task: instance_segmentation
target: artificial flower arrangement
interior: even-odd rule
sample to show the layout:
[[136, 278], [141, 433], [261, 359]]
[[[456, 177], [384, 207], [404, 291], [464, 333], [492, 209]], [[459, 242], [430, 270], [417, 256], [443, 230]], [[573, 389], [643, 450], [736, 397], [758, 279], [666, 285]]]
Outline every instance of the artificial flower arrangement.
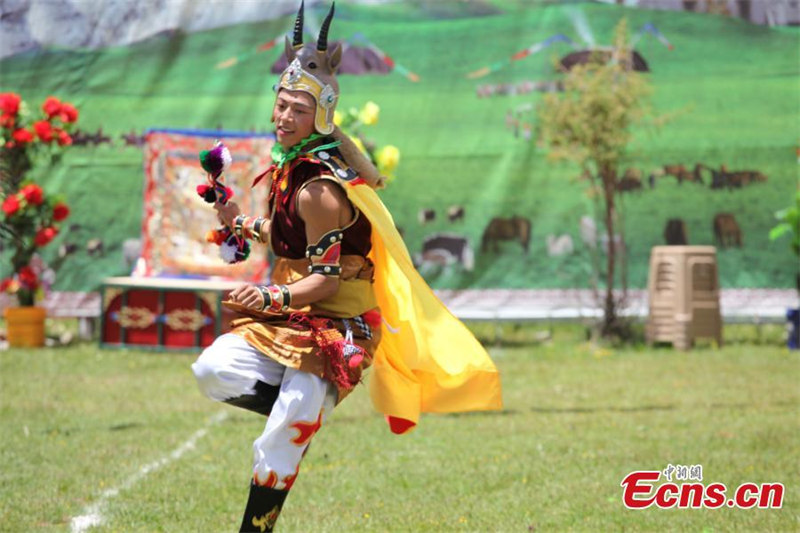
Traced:
[[378, 146], [364, 136], [362, 128], [376, 125], [379, 119], [380, 107], [374, 102], [368, 101], [360, 110], [354, 107], [349, 108], [346, 112], [342, 113], [336, 111], [334, 117], [334, 124], [350, 137], [357, 147], [371, 159], [378, 169], [379, 173], [390, 181], [394, 178], [394, 174], [400, 159], [400, 153], [397, 147], [390, 145]]
[[11, 260], [12, 274], [0, 281], [0, 291], [16, 294], [20, 305], [25, 306], [32, 306], [42, 287], [42, 275], [47, 271], [41, 261], [37, 262], [35, 254], [41, 248], [49, 244], [59, 234], [59, 223], [66, 219], [70, 213], [69, 206], [57, 197], [47, 196], [39, 185], [31, 182], [25, 182], [18, 193], [7, 195], [2, 202], [3, 225], [0, 235], [11, 250]]
[[41, 113], [33, 113], [19, 95], [14, 93], [0, 93], [0, 196], [0, 219], [0, 239], [3, 245], [3, 251], [11, 255], [11, 272], [0, 279], [0, 291], [16, 294], [20, 306], [32, 306], [42, 291], [43, 275], [47, 270], [37, 254], [38, 250], [51, 242], [59, 233], [59, 224], [70, 215], [69, 207], [60, 197], [46, 194], [42, 187], [26, 177], [40, 159], [49, 157], [49, 163], [73, 142], [69, 132], [78, 118], [78, 110], [72, 105], [51, 96], [45, 99], [40, 109]]

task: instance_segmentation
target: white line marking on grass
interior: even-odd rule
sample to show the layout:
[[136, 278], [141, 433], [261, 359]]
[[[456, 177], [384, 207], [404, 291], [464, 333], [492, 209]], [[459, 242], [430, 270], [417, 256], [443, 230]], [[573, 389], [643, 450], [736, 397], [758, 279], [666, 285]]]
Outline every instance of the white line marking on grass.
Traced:
[[156, 471], [170, 463], [181, 458], [186, 452], [195, 448], [197, 441], [204, 437], [212, 426], [221, 422], [228, 417], [228, 411], [223, 411], [210, 418], [206, 425], [195, 433], [186, 441], [172, 452], [153, 462], [143, 466], [125, 482], [118, 486], [105, 490], [98, 499], [84, 509], [84, 514], [71, 518], [71, 533], [81, 533], [103, 522], [103, 510], [109, 500], [115, 497], [122, 491], [129, 489], [148, 475]]

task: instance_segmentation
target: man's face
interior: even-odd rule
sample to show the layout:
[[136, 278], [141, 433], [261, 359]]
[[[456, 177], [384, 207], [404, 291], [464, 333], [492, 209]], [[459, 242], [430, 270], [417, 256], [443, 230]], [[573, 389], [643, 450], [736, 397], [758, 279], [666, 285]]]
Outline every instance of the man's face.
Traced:
[[273, 118], [276, 128], [277, 141], [286, 149], [295, 145], [305, 138], [315, 132], [314, 123], [316, 108], [314, 98], [307, 93], [300, 91], [290, 91], [283, 89], [278, 93], [273, 111]]

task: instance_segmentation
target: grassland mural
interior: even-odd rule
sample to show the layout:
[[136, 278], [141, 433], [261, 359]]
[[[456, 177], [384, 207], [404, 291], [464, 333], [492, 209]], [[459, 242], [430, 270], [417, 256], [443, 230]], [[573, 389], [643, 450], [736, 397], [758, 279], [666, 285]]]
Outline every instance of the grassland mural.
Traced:
[[[593, 204], [576, 166], [548, 161], [547, 150], [537, 139], [536, 107], [546, 92], [559, 90], [564, 69], [611, 42], [614, 27], [625, 17], [635, 48], [634, 67], [649, 79], [654, 111], [670, 118], [661, 127], [636, 130], [625, 162], [621, 202], [630, 286], [645, 287], [650, 247], [669, 241], [717, 245], [722, 287], [791, 287], [798, 264], [784, 244], [767, 238], [777, 210], [787, 205], [797, 187], [800, 104], [800, 34], [795, 27], [770, 28], [716, 15], [638, 9], [586, 2], [494, 2], [439, 2], [440, 10], [416, 1], [363, 6], [339, 1], [332, 37], [349, 43], [348, 72], [340, 76], [343, 110], [373, 101], [380, 105], [380, 120], [369, 132], [377, 143], [396, 145], [402, 154], [396, 177], [382, 194], [422, 273], [437, 288], [539, 288], [586, 287], [592, 274], [590, 250], [608, 245], [594, 233]], [[27, 101], [38, 101], [55, 92], [81, 108], [81, 143], [52, 170], [41, 169], [43, 182], [62, 191], [73, 207], [72, 232], [63, 232], [47, 252], [53, 259], [59, 245], [102, 239], [102, 249], [74, 254], [59, 273], [57, 287], [74, 290], [95, 289], [104, 276], [128, 273], [122, 255], [123, 241], [140, 236], [143, 188], [141, 135], [150, 128], [217, 129], [267, 132], [284, 35], [291, 26], [291, 16], [197, 32], [170, 31], [127, 46], [92, 49], [47, 48], [13, 55], [0, 61], [0, 90], [20, 92]]]

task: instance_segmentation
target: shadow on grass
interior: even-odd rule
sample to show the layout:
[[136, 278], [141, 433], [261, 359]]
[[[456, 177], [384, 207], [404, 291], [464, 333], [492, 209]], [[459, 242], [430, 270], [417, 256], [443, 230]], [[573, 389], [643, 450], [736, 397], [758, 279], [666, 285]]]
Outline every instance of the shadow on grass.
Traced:
[[628, 407], [573, 407], [569, 408], [547, 407], [533, 407], [529, 409], [534, 412], [552, 414], [569, 413], [589, 413], [612, 412], [634, 412], [665, 411], [674, 410], [678, 407], [672, 403], [668, 405], [651, 405]]
[[[798, 406], [798, 402], [790, 401], [778, 401], [762, 404], [741, 402], [733, 403], [713, 403], [705, 405], [684, 406], [676, 404], [632, 406], [567, 407], [548, 407], [534, 406], [525, 410], [536, 413], [549, 414], [587, 414], [610, 413], [633, 413], [682, 410], [711, 410], [722, 409], [733, 410], [760, 409], [766, 407], [787, 407], [794, 408]], [[488, 411], [457, 413], [449, 413], [441, 415], [449, 418], [478, 417], [515, 416], [521, 414], [521, 409], [505, 409], [501, 411]]]
[[144, 424], [138, 423], [123, 423], [117, 424], [109, 427], [109, 431], [120, 431], [132, 429], [137, 428], [142, 426]]

